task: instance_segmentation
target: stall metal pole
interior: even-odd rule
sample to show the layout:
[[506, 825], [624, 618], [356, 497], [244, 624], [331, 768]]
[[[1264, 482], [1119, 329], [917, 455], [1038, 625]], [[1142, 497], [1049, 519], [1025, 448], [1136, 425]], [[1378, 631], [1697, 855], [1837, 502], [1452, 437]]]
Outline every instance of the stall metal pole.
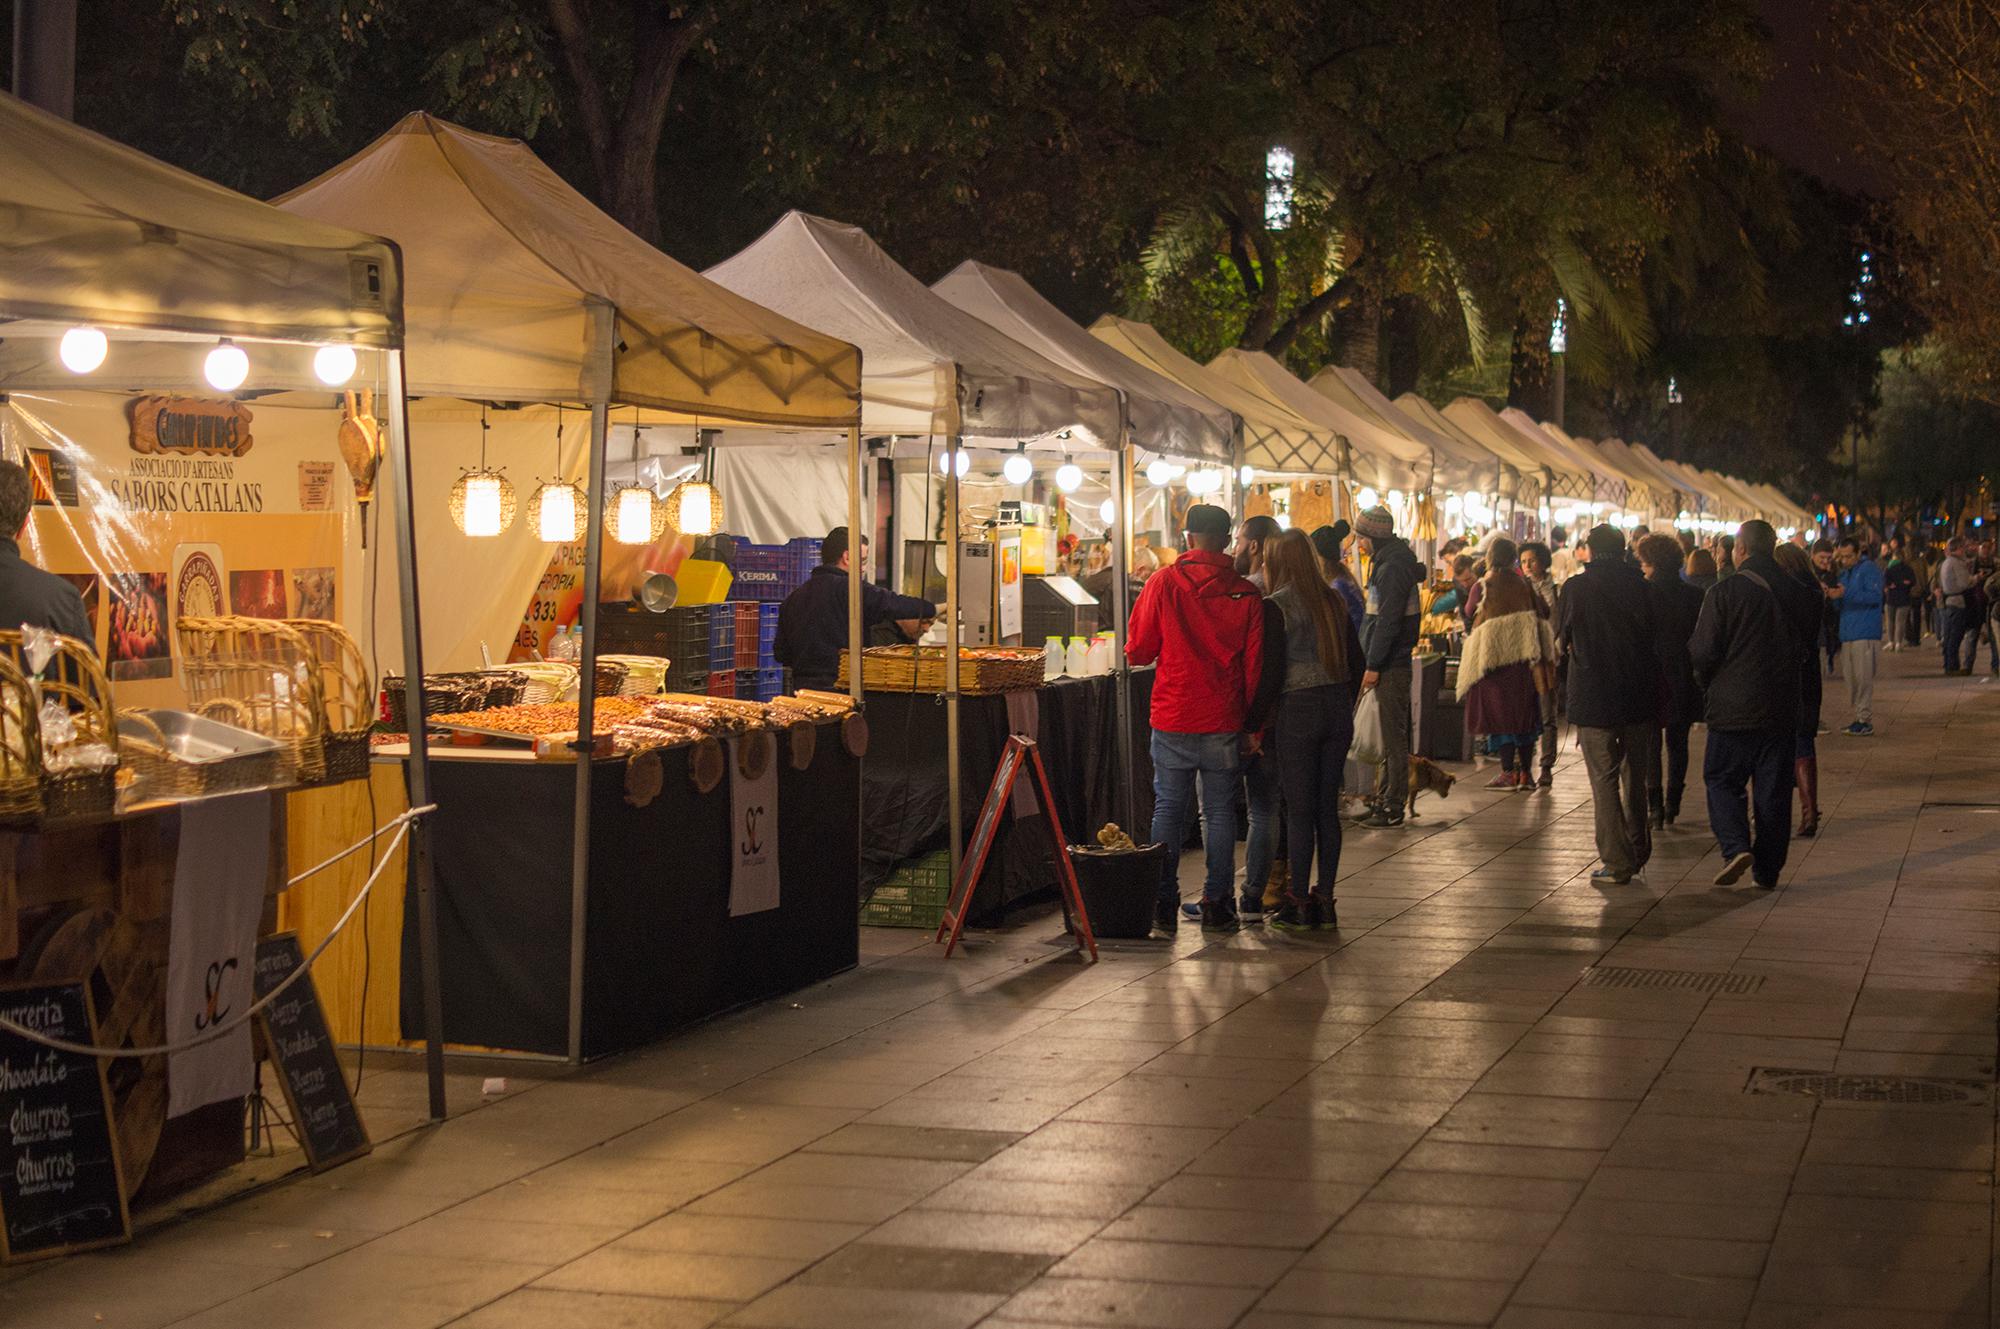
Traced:
[[1118, 731], [1119, 796], [1116, 805], [1123, 827], [1136, 839], [1143, 838], [1136, 826], [1136, 795], [1131, 683], [1131, 670], [1126, 657], [1131, 543], [1134, 516], [1132, 497], [1133, 448], [1129, 435], [1114, 460], [1114, 513], [1117, 525], [1112, 533], [1114, 640], [1115, 706]]
[[850, 561], [851, 566], [848, 587], [849, 692], [857, 711], [862, 707], [862, 580], [869, 572], [860, 554], [866, 534], [862, 528], [863, 453], [859, 421], [849, 427], [847, 444], [849, 467], [848, 522]]
[[[412, 460], [410, 456], [405, 368], [401, 349], [386, 353], [386, 372], [389, 403], [385, 455], [396, 522], [396, 531], [406, 715], [422, 717], [423, 664], [415, 538]], [[442, 1007], [436, 896], [427, 819], [419, 818], [410, 824], [407, 845], [407, 874], [416, 896], [421, 990], [429, 1119], [441, 1122], [446, 1116]], [[423, 807], [431, 803], [427, 735], [423, 723], [410, 726], [407, 774], [410, 806]]]
[[578, 726], [575, 747], [576, 769], [572, 856], [571, 915], [567, 1024], [567, 1053], [572, 1064], [582, 1062], [592, 776], [599, 592], [604, 534], [608, 416], [613, 380], [615, 309], [607, 303], [593, 301], [588, 308], [590, 323], [585, 382], [591, 412], [586, 511], [586, 535], [580, 616], [583, 638], [578, 680]]
[[960, 669], [960, 571], [958, 458], [963, 446], [960, 434], [951, 434], [945, 477], [946, 572], [945, 695], [947, 732], [948, 840], [950, 881], [958, 883], [963, 849], [963, 810], [961, 804], [961, 749], [959, 703]]

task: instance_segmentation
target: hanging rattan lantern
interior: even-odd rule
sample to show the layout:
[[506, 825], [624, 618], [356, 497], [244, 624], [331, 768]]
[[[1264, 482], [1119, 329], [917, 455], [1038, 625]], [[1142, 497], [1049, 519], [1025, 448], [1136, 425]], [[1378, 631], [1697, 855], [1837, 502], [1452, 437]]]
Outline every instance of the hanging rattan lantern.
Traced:
[[[695, 476], [678, 484], [665, 500], [666, 522], [681, 534], [692, 536], [712, 535], [721, 530], [724, 520], [723, 502], [719, 491], [712, 481], [712, 450], [704, 452]], [[701, 435], [697, 428], [696, 441], [699, 446]]]
[[496, 537], [510, 528], [515, 516], [517, 503], [514, 485], [505, 477], [504, 468], [487, 467], [485, 458], [486, 409], [482, 404], [480, 462], [478, 467], [464, 472], [451, 489], [448, 500], [450, 514], [457, 528], [465, 535], [476, 538]]
[[[527, 507], [527, 519], [543, 542], [553, 544], [571, 544], [583, 537], [587, 497], [577, 485], [557, 479], [542, 483], [530, 497]], [[557, 447], [556, 474], [561, 475], [562, 407], [558, 404], [556, 436]]]
[[663, 535], [667, 526], [667, 507], [646, 485], [634, 484], [621, 487], [612, 493], [607, 502], [605, 514], [605, 525], [615, 542], [626, 545], [645, 545], [657, 542]]

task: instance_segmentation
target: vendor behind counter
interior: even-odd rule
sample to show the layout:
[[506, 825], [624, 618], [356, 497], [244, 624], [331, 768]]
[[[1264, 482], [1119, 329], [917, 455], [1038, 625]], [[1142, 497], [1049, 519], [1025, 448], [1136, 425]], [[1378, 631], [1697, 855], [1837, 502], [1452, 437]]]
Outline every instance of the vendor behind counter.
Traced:
[[[821, 546], [821, 564], [807, 581], [782, 602], [773, 656], [792, 671], [793, 687], [832, 690], [837, 684], [840, 652], [848, 646], [848, 601], [851, 566], [848, 529], [842, 525], [829, 531]], [[894, 593], [865, 579], [860, 582], [863, 630], [891, 622], [900, 623], [907, 637], [916, 638], [936, 615], [937, 607], [930, 601]], [[862, 559], [866, 561], [867, 541], [862, 539]]]
[[0, 532], [6, 533], [0, 540], [0, 628], [14, 630], [24, 625], [52, 630], [96, 648], [93, 634], [78, 587], [63, 578], [34, 566], [22, 556], [20, 546], [34, 503], [33, 483], [26, 469], [15, 462], [0, 460]]

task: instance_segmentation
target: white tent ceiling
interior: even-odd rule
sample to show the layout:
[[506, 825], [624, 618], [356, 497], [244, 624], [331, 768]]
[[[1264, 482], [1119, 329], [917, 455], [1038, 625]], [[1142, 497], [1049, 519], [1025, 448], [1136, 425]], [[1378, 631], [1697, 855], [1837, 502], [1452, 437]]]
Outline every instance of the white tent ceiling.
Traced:
[[1468, 454], [1489, 458], [1500, 467], [1498, 496], [1529, 506], [1539, 505], [1544, 496], [1545, 468], [1541, 462], [1517, 446], [1492, 444], [1472, 433], [1415, 392], [1405, 392], [1392, 403], [1400, 414], [1450, 440]]
[[1513, 485], [1502, 486], [1503, 463], [1489, 452], [1433, 427], [1429, 422], [1404, 413], [1357, 370], [1329, 364], [1313, 377], [1308, 386], [1354, 413], [1414, 440], [1431, 451], [1434, 486], [1448, 490], [1482, 494], [1513, 493]]
[[[296, 215], [384, 231], [402, 247], [407, 266], [408, 362], [411, 393], [501, 401], [588, 401], [602, 388], [614, 403], [703, 418], [800, 427], [840, 428], [854, 421], [860, 363], [854, 347], [773, 313], [705, 279], [634, 236], [576, 192], [518, 141], [479, 134], [417, 112], [342, 164], [277, 201]], [[609, 307], [616, 321], [612, 347], [593, 345], [594, 311]], [[613, 381], [605, 386], [591, 377], [608, 348]]]
[[1156, 453], [1208, 461], [1227, 467], [1232, 462], [1235, 421], [1229, 411], [1123, 354], [1065, 316], [1016, 273], [967, 260], [931, 287], [937, 295], [1064, 368], [1117, 389], [1123, 398], [1133, 442]]
[[1114, 448], [1119, 440], [1119, 406], [1115, 390], [1050, 361], [935, 294], [894, 261], [859, 228], [794, 211], [786, 214], [755, 242], [705, 274], [724, 287], [862, 348], [862, 423], [868, 433], [1031, 441], [1081, 430], [1072, 443], [1081, 450]]
[[1550, 500], [1573, 499], [1589, 501], [1594, 497], [1595, 481], [1589, 469], [1553, 446], [1551, 441], [1528, 436], [1495, 413], [1483, 400], [1462, 396], [1444, 408], [1443, 415], [1499, 455], [1543, 472], [1548, 480]]

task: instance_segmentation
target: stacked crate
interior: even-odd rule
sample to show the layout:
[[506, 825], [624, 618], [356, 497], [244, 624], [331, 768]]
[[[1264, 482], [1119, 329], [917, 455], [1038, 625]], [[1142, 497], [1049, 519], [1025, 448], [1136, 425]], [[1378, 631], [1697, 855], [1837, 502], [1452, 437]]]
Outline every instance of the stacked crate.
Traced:
[[940, 849], [926, 855], [905, 861], [896, 868], [882, 885], [878, 886], [861, 908], [860, 921], [863, 925], [936, 929], [948, 904], [951, 885], [948, 850]]

